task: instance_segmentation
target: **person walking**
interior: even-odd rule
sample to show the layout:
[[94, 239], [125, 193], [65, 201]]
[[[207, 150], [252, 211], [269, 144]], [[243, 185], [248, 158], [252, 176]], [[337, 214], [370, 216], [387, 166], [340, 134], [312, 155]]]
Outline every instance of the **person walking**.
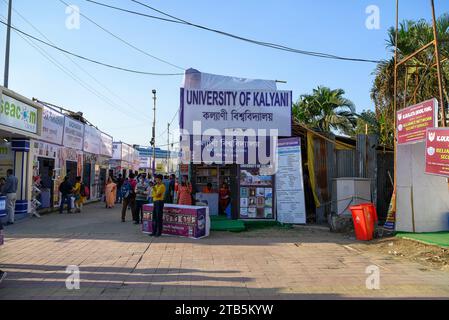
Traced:
[[192, 205], [192, 186], [188, 180], [188, 176], [182, 176], [182, 181], [178, 188], [178, 204], [181, 205]]
[[165, 185], [162, 183], [163, 177], [161, 174], [156, 177], [156, 183], [153, 188], [152, 193], [153, 203], [153, 207], [152, 228], [153, 230], [150, 236], [160, 237], [162, 233], [163, 227], [163, 213], [164, 205]]
[[174, 196], [173, 203], [177, 204], [178, 202], [179, 183], [179, 181], [178, 177], [175, 177], [174, 192]]
[[108, 177], [107, 183], [106, 186], [105, 191], [106, 197], [105, 195], [106, 201], [106, 208], [113, 208], [115, 205], [116, 196], [117, 192], [117, 185], [113, 182], [112, 177]]
[[6, 210], [8, 215], [8, 219], [7, 224], [8, 225], [14, 224], [15, 220], [15, 208], [17, 193], [18, 183], [18, 179], [13, 174], [13, 170], [8, 168], [7, 172], [7, 176], [3, 187], [3, 192], [6, 196], [7, 197], [6, 202]]
[[130, 206], [132, 214], [133, 221], [137, 221], [136, 214], [136, 188], [137, 182], [135, 179], [134, 173], [130, 173], [129, 177], [124, 181], [123, 185], [121, 190], [123, 199], [121, 216], [122, 214], [122, 222], [125, 222], [127, 207]]
[[116, 182], [117, 188], [116, 199], [116, 203], [122, 203], [122, 199], [123, 199], [121, 192], [122, 187], [124, 182], [124, 180], [122, 176], [122, 174], [119, 174]]
[[136, 186], [136, 213], [137, 221], [134, 222], [137, 224], [142, 223], [143, 219], [143, 205], [148, 203], [148, 199], [150, 194], [150, 186], [144, 174], [143, 174], [139, 176], [139, 180]]
[[69, 177], [65, 176], [63, 181], [59, 186], [59, 191], [61, 194], [61, 199], [60, 203], [59, 212], [61, 215], [63, 212], [63, 208], [66, 201], [67, 203], [67, 211], [68, 213], [72, 213], [71, 209], [71, 196], [73, 188], [73, 187], [69, 181]]
[[80, 213], [82, 209], [84, 203], [85, 203], [87, 195], [86, 194], [86, 186], [82, 183], [81, 178], [82, 180], [81, 176], [77, 176], [76, 179], [75, 185], [73, 189], [73, 193], [75, 197], [75, 212]]
[[164, 199], [164, 202], [172, 204], [174, 200], [175, 184], [175, 175], [173, 174], [171, 174], [168, 181], [166, 188]]

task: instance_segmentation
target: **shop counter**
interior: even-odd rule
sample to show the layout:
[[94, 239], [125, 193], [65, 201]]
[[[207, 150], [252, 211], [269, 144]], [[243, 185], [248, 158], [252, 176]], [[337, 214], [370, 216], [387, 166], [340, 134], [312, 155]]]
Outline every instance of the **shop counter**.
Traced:
[[[210, 231], [209, 207], [192, 206], [169, 204], [164, 204], [163, 223], [163, 235], [172, 235], [197, 239], [207, 237]], [[147, 204], [143, 206], [143, 216], [142, 231], [145, 233], [152, 233], [152, 222], [153, 204]]]
[[209, 207], [209, 213], [211, 216], [215, 216], [219, 215], [219, 194], [217, 193], [196, 193], [196, 201], [203, 203], [207, 206]]

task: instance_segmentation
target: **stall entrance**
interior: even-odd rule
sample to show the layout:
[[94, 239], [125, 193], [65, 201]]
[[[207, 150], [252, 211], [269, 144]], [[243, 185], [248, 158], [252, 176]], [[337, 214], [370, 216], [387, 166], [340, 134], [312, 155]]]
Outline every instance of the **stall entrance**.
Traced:
[[[238, 219], [239, 190], [238, 181], [238, 166], [233, 164], [225, 165], [203, 165], [193, 165], [192, 169], [192, 177], [191, 181], [193, 185], [197, 201], [206, 203], [208, 204], [211, 216], [218, 215], [225, 216], [227, 211], [230, 210], [231, 218], [234, 219]], [[229, 198], [226, 202], [225, 196], [226, 192], [222, 188], [224, 183], [226, 183], [229, 189]]]
[[100, 168], [100, 173], [99, 178], [100, 182], [98, 186], [98, 189], [100, 198], [102, 198], [105, 193], [105, 187], [107, 179], [107, 169], [102, 168], [101, 170]]
[[77, 173], [77, 162], [71, 161], [66, 161], [66, 175], [69, 179], [69, 182], [73, 185], [75, 185]]
[[40, 181], [41, 179], [40, 188], [40, 199], [41, 205], [38, 209], [44, 209], [53, 207], [52, 201], [54, 194], [54, 182], [53, 178], [54, 176], [55, 160], [53, 159], [38, 157], [39, 169]]
[[[90, 190], [91, 186], [91, 163], [85, 162], [83, 168], [83, 178], [82, 180], [84, 184], [85, 185], [89, 187]], [[90, 195], [89, 194], [88, 199], [90, 199]]]

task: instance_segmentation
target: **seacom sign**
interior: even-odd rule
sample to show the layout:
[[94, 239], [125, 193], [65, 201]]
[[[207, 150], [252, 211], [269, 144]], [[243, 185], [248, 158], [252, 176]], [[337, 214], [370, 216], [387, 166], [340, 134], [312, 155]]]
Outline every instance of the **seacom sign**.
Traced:
[[449, 128], [428, 128], [426, 134], [426, 168], [425, 170], [426, 174], [440, 175], [449, 177]]
[[397, 134], [398, 144], [406, 144], [424, 141], [426, 137], [426, 128], [433, 128], [438, 126], [438, 118], [437, 114], [438, 108], [438, 103], [436, 99], [432, 99], [397, 111]]

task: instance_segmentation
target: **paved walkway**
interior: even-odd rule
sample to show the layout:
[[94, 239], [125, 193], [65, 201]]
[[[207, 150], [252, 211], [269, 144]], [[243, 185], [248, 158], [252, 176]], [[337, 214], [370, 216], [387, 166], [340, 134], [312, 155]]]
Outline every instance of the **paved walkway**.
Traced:
[[[376, 297], [381, 298], [449, 298], [449, 276], [446, 272], [425, 269], [421, 265], [374, 253], [365, 253], [352, 249], [350, 240], [326, 231], [300, 228], [287, 230], [273, 229], [254, 231], [237, 234], [222, 232], [212, 233], [208, 239], [196, 240], [171, 237], [151, 238], [143, 234], [131, 222], [121, 223], [118, 209], [108, 210], [98, 203], [86, 207], [82, 214], [64, 215], [52, 214], [19, 222], [6, 228], [6, 243], [0, 250], [0, 268], [8, 272], [8, 277], [0, 286], [0, 299], [247, 299], [331, 299]], [[66, 285], [66, 269], [68, 265], [79, 265], [81, 282], [79, 290], [67, 290]], [[380, 273], [380, 290], [370, 290], [366, 289], [366, 268], [371, 265], [379, 266]]]

